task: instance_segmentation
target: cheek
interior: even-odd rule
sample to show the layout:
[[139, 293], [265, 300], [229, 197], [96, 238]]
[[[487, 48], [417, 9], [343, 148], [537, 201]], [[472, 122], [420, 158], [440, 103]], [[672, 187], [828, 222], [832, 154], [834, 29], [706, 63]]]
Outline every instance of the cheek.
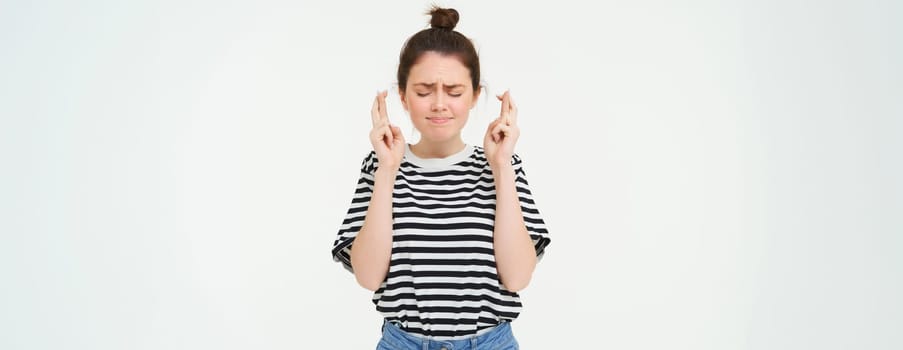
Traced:
[[471, 106], [466, 99], [461, 98], [461, 99], [449, 104], [449, 108], [457, 115], [462, 117], [466, 115], [469, 111]]
[[426, 114], [430, 112], [431, 108], [430, 102], [425, 100], [421, 98], [414, 98], [409, 105], [409, 112], [416, 116], [420, 116]]

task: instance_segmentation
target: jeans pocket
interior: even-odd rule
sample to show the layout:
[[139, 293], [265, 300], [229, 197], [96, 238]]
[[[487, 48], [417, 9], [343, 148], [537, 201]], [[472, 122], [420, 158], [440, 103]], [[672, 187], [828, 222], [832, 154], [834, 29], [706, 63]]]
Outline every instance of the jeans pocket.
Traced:
[[519, 345], [516, 339], [510, 334], [507, 335], [489, 344], [488, 348], [492, 350], [519, 350]]
[[379, 341], [377, 345], [376, 350], [403, 350], [403, 348], [399, 347], [385, 339], [385, 337], [382, 337]]
[[406, 339], [403, 338], [397, 333], [401, 331], [393, 325], [389, 324], [384, 324], [382, 334], [377, 346], [377, 350], [403, 350], [412, 349], [411, 345], [406, 342]]

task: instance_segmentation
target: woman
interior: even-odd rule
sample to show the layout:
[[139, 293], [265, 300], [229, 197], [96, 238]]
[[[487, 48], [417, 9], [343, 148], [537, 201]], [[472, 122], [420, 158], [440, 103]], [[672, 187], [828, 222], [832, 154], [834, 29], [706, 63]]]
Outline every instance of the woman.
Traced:
[[519, 315], [521, 304], [517, 292], [527, 286], [537, 263], [550, 241], [544, 222], [534, 204], [520, 159], [513, 151], [519, 135], [516, 105], [508, 92], [497, 98], [501, 101], [501, 114], [487, 128], [482, 147], [465, 144], [460, 135], [481, 91], [479, 59], [470, 40], [453, 29], [459, 18], [456, 10], [433, 7], [430, 12], [431, 28], [420, 31], [408, 39], [401, 53], [398, 71], [398, 85], [401, 102], [421, 136], [417, 144], [407, 144], [399, 128], [389, 123], [385, 102], [386, 92], [378, 92], [371, 111], [373, 128], [369, 135], [373, 149], [363, 162], [356, 192], [332, 250], [333, 258], [353, 272], [360, 285], [374, 292], [373, 301], [385, 320], [378, 349], [518, 349], [509, 324]]

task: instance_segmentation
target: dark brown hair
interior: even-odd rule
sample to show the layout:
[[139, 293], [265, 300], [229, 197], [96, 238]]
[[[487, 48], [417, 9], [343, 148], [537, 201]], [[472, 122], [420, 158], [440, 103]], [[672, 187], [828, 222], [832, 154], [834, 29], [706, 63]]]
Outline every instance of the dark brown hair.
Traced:
[[409, 38], [406, 42], [400, 54], [397, 76], [399, 87], [403, 93], [406, 89], [406, 85], [411, 68], [423, 54], [430, 51], [445, 55], [453, 56], [459, 59], [463, 65], [469, 69], [473, 90], [478, 91], [480, 79], [480, 71], [479, 58], [471, 40], [460, 33], [453, 30], [459, 19], [459, 15], [456, 10], [449, 8], [443, 8], [433, 5], [427, 14], [431, 16], [431, 28], [422, 30]]

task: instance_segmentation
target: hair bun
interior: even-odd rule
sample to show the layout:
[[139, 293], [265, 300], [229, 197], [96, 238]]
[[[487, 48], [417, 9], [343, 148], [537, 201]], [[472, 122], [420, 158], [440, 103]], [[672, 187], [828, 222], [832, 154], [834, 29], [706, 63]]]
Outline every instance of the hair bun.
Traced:
[[442, 8], [437, 6], [433, 6], [428, 14], [432, 16], [430, 22], [432, 28], [437, 28], [449, 30], [453, 30], [459, 20], [459, 13], [455, 9], [449, 8]]

